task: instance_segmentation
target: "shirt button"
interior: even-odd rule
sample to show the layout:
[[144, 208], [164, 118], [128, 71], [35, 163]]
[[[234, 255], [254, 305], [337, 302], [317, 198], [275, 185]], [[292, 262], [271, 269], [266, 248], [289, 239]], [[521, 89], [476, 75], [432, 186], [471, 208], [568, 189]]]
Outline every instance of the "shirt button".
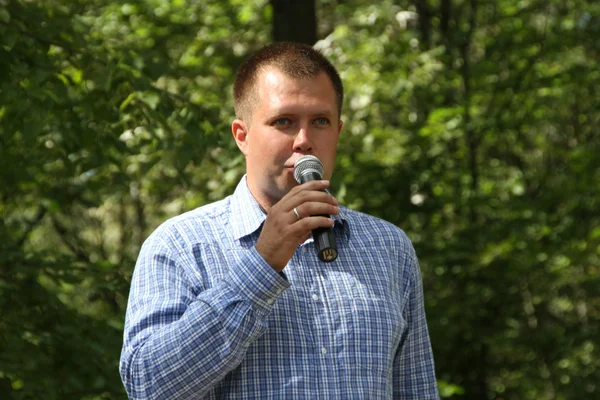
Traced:
[[267, 302], [270, 306], [271, 305], [274, 303], [274, 299], [271, 298], [267, 300]]
[[319, 298], [318, 295], [314, 294], [312, 296], [312, 300], [316, 301], [320, 299]]
[[324, 347], [321, 348], [321, 352], [323, 355], [327, 354], [327, 349]]

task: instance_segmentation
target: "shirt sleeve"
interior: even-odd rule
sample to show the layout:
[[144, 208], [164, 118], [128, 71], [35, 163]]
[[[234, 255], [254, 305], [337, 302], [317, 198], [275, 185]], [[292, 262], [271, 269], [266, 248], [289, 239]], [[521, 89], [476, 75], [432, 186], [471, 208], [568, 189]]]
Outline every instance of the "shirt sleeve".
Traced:
[[414, 254], [407, 255], [410, 275], [408, 300], [403, 314], [407, 324], [407, 328], [402, 339], [394, 360], [394, 400], [412, 400], [439, 399], [433, 357], [428, 330], [424, 306], [422, 280], [418, 260]]
[[142, 248], [133, 275], [127, 310], [120, 366], [120, 373], [130, 399], [183, 399], [203, 397], [232, 370], [240, 364], [249, 345], [266, 331], [266, 319], [277, 297], [290, 286], [285, 278], [270, 267], [253, 247], [236, 265], [231, 265], [227, 274], [209, 289], [199, 291], [193, 287], [178, 259], [157, 235], [151, 235]]

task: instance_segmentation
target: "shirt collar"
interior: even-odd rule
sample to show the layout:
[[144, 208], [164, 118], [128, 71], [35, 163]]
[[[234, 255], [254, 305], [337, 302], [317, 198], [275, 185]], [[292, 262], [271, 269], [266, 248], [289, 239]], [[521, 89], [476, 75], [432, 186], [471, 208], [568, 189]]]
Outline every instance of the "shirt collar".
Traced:
[[[230, 226], [232, 227], [234, 239], [238, 240], [253, 233], [259, 229], [266, 218], [266, 214], [263, 209], [251, 193], [248, 187], [246, 174], [244, 175], [238, 184], [231, 198]], [[345, 215], [345, 211], [340, 208], [340, 213], [333, 216], [336, 230], [341, 228], [344, 232], [344, 236], [347, 242], [349, 238], [348, 220]]]
[[234, 239], [238, 240], [245, 236], [254, 233], [262, 224], [266, 218], [266, 214], [260, 205], [251, 193], [247, 185], [247, 179], [245, 174], [238, 184], [231, 199], [231, 204], [230, 225], [233, 230]]

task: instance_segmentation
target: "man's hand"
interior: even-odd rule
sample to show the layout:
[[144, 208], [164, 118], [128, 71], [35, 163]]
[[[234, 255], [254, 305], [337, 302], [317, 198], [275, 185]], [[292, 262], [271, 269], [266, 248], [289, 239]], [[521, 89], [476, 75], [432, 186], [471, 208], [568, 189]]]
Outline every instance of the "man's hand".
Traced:
[[[334, 222], [331, 218], [318, 215], [335, 215], [339, 213], [339, 202], [331, 195], [322, 191], [329, 187], [329, 181], [311, 181], [295, 187], [269, 210], [256, 246], [257, 250], [267, 262], [278, 272], [282, 271], [293, 255], [298, 245], [304, 242], [309, 236], [313, 229], [333, 226]], [[294, 209], [298, 212], [299, 217], [295, 214]]]

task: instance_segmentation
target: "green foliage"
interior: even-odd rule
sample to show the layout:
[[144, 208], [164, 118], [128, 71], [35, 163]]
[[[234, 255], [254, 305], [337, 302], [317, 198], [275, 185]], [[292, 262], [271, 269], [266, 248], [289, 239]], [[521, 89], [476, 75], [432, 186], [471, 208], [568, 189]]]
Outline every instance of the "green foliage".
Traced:
[[600, 174], [599, 99], [592, 88], [600, 87], [597, 38], [599, 7], [589, 2], [514, 3], [510, 1], [485, 4], [455, 3], [448, 20], [430, 4], [431, 20], [418, 19], [412, 11], [391, 2], [346, 10], [345, 21], [322, 44], [350, 82], [346, 112], [346, 132], [341, 145], [337, 182], [342, 186], [344, 202], [403, 226], [415, 243], [424, 272], [429, 319], [442, 395], [459, 398], [558, 399], [595, 397], [600, 376], [597, 340], [600, 311], [598, 293], [599, 242], [595, 233], [600, 222], [598, 207]]
[[[600, 87], [599, 46], [600, 6], [591, 1], [414, 1], [318, 1], [320, 48], [338, 66], [348, 91], [335, 180], [336, 196], [346, 205], [383, 217], [404, 228], [415, 243], [423, 271], [428, 314], [441, 395], [458, 399], [564, 399], [597, 397], [600, 375], [599, 338], [600, 194], [600, 101], [594, 89]], [[107, 0], [0, 1], [0, 334], [0, 393], [7, 399], [125, 398], [117, 371], [128, 286], [137, 253], [145, 237], [166, 218], [228, 195], [244, 171], [243, 161], [229, 133], [233, 110], [230, 93], [234, 72], [245, 55], [270, 40], [271, 9], [265, 0], [209, 2], [185, 0], [133, 0], [123, 4]]]
[[241, 157], [234, 155], [227, 122], [231, 117], [229, 94], [234, 68], [253, 43], [266, 42], [265, 29], [249, 29], [253, 24], [266, 25], [262, 15], [250, 14], [247, 3], [202, 5], [195, 2], [140, 1], [124, 4], [102, 1], [0, 2], [0, 75], [1, 132], [0, 165], [2, 223], [0, 227], [0, 291], [2, 320], [0, 324], [0, 392], [15, 398], [121, 398], [125, 395], [117, 372], [128, 283], [139, 247], [149, 231], [168, 216], [224, 196], [244, 170]]

